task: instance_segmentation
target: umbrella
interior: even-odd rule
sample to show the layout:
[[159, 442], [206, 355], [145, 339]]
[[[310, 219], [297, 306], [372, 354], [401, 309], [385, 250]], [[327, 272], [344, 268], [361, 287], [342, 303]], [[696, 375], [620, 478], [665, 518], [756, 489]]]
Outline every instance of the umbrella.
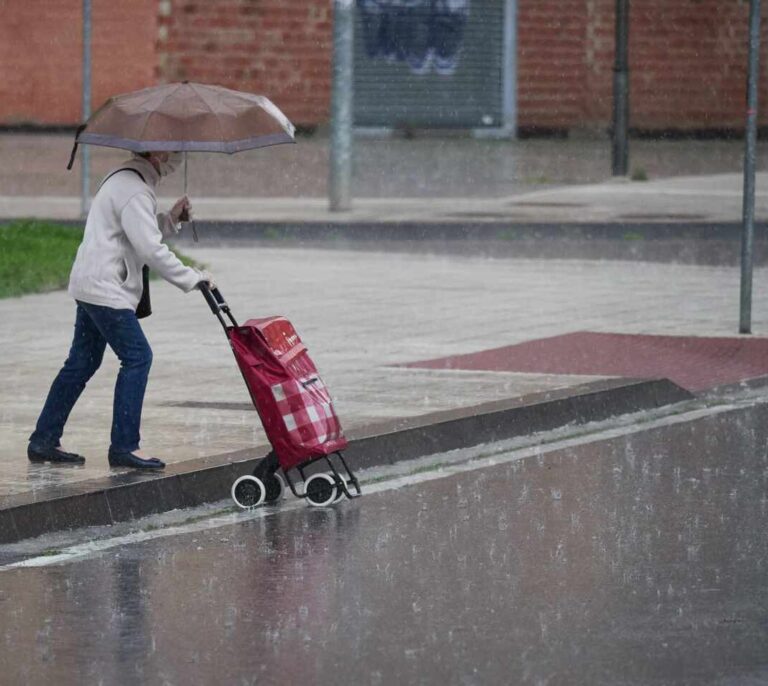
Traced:
[[[267, 97], [217, 86], [184, 81], [180, 83], [167, 84], [115, 96], [108, 100], [77, 130], [68, 168], [72, 168], [78, 145], [87, 144], [125, 149], [135, 152], [167, 151], [232, 153], [284, 143], [294, 143], [294, 127], [288, 119]], [[184, 192], [187, 192], [187, 166], [185, 153], [184, 176]]]
[[131, 92], [110, 98], [77, 130], [70, 167], [78, 144], [89, 144], [127, 149], [136, 152], [163, 151], [191, 151], [232, 153], [277, 144], [294, 142], [294, 127], [284, 114], [266, 97], [221, 87], [184, 81]]

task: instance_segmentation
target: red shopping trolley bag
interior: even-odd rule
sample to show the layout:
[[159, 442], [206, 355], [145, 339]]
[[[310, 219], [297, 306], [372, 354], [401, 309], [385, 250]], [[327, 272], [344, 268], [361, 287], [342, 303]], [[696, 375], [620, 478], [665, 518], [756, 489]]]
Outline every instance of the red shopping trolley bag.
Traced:
[[[249, 320], [243, 325], [239, 325], [219, 290], [202, 283], [199, 288], [224, 330], [273, 450], [258, 463], [252, 474], [239, 477], [232, 486], [232, 498], [239, 507], [248, 508], [280, 500], [285, 490], [285, 482], [296, 497], [305, 499], [313, 506], [325, 506], [339, 501], [342, 497], [355, 498], [361, 495], [360, 485], [341, 452], [347, 445], [329, 393], [307, 351], [291, 323], [284, 316]], [[297, 490], [296, 472], [303, 483], [303, 490]], [[324, 467], [331, 472], [317, 471], [317, 467]]]
[[229, 339], [237, 362], [263, 424], [266, 434], [278, 457], [281, 467], [285, 471], [309, 460], [343, 450], [347, 445], [329, 393], [305, 347], [292, 325], [286, 318], [277, 316], [251, 320], [228, 330]]

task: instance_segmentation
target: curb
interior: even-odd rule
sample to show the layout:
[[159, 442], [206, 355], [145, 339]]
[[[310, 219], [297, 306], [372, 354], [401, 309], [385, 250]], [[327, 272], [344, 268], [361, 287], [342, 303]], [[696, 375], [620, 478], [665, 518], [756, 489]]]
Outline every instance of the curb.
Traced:
[[[295, 220], [251, 221], [247, 220], [223, 221], [208, 220], [195, 222], [201, 242], [194, 244], [190, 230], [172, 240], [178, 246], [214, 247], [259, 244], [271, 247], [403, 252], [522, 259], [563, 259], [641, 261], [716, 266], [734, 266], [739, 264], [742, 228], [741, 223], [668, 220], [648, 221], [557, 222], [534, 220], [521, 220], [510, 217], [505, 220], [467, 221], [447, 221], [431, 218], [403, 221], [305, 221]], [[768, 265], [768, 241], [763, 238], [768, 224], [757, 221], [753, 260], [756, 266]], [[83, 226], [80, 220], [50, 220], [73, 228]], [[0, 218], [0, 226], [12, 220]]]
[[[353, 469], [370, 467], [553, 429], [569, 424], [581, 424], [641, 410], [652, 409], [692, 399], [692, 394], [666, 379], [638, 380], [619, 379], [595, 382], [567, 389], [500, 401], [367, 427], [352, 433], [345, 455]], [[226, 498], [235, 478], [252, 470], [269, 447], [261, 446], [245, 450], [213, 456], [170, 466], [162, 475], [131, 473], [73, 484], [59, 488], [47, 498], [36, 492], [7, 497], [0, 507], [0, 544], [15, 542], [47, 533], [83, 527], [108, 525], [170, 510], [197, 506]]]
[[[386, 251], [522, 259], [562, 259], [640, 261], [711, 266], [738, 266], [743, 228], [740, 222], [718, 222], [658, 221], [654, 222], [618, 221], [571, 223], [523, 221], [510, 218], [506, 220], [451, 222], [429, 219], [418, 221], [347, 222], [237, 221], [198, 221], [199, 243], [193, 243], [189, 231], [173, 240], [181, 246], [216, 246], [259, 244], [279, 248], [301, 247], [306, 248]], [[768, 242], [761, 237], [768, 225], [758, 221], [753, 260], [756, 266], [768, 265]]]
[[[469, 217], [459, 220], [448, 220], [432, 217], [403, 220], [383, 219], [379, 221], [342, 219], [334, 221], [291, 219], [263, 220], [199, 220], [195, 222], [202, 235], [210, 231], [211, 240], [228, 241], [274, 240], [279, 241], [397, 241], [465, 241], [469, 240], [514, 242], [520, 240], [615, 240], [619, 241], [666, 240], [741, 240], [743, 229], [742, 222], [700, 221], [685, 221], [672, 218], [653, 221], [619, 220], [562, 222], [543, 219], [523, 219], [499, 214], [498, 218], [478, 220]], [[182, 242], [192, 242], [191, 232], [185, 232], [174, 240]], [[766, 229], [768, 224], [757, 220], [755, 229]]]
[[[429, 217], [403, 220], [383, 219], [379, 221], [342, 219], [334, 221], [302, 219], [248, 220], [195, 220], [195, 226], [201, 236], [201, 243], [268, 241], [291, 243], [304, 242], [395, 243], [472, 241], [513, 243], [525, 241], [607, 241], [630, 242], [657, 241], [740, 241], [743, 233], [743, 222], [703, 221], [688, 221], [662, 217], [653, 221], [619, 220], [583, 221], [555, 221], [544, 219], [524, 219], [500, 216], [496, 219], [451, 221]], [[36, 220], [77, 228], [84, 227], [84, 220], [37, 217]], [[755, 220], [757, 242], [768, 228], [768, 222]], [[173, 239], [177, 243], [193, 243], [192, 231], [186, 231]], [[16, 218], [0, 216], [0, 226], [14, 222]]]

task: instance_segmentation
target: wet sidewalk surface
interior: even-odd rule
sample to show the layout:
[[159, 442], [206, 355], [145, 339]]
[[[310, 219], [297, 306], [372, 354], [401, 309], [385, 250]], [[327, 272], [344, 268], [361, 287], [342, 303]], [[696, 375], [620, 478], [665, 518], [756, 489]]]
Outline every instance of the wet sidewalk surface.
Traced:
[[663, 377], [690, 391], [703, 391], [722, 385], [730, 385], [746, 380], [768, 375], [768, 339], [745, 337], [718, 338], [699, 336], [671, 336], [577, 332], [479, 352], [408, 364], [408, 368], [500, 371], [545, 374], [568, 374], [628, 377]]
[[246, 683], [475, 684], [714, 685], [764, 683], [768, 675], [768, 591], [763, 562], [766, 556], [768, 407], [761, 402], [745, 409], [722, 408], [700, 418], [668, 418], [655, 426], [515, 453], [502, 453], [459, 469], [423, 470], [409, 479], [372, 485], [363, 499], [320, 511], [299, 507], [267, 509], [208, 528], [96, 552], [80, 561], [1, 571], [0, 609], [12, 620], [0, 635], [0, 665], [10, 682], [105, 683], [162, 682], [170, 684]]
[[[611, 177], [611, 142], [606, 138], [588, 140], [538, 139], [501, 141], [454, 138], [419, 137], [413, 138], [354, 138], [354, 196], [362, 198], [415, 198], [498, 197], [555, 186], [601, 183]], [[233, 155], [213, 154], [192, 154], [189, 158], [189, 187], [192, 197], [327, 198], [329, 139], [318, 135], [298, 138], [296, 145], [283, 145]], [[67, 196], [80, 197], [80, 162], [70, 171], [66, 170], [74, 134], [1, 134], [0, 155], [5, 162], [0, 172], [0, 196]], [[741, 173], [743, 169], [744, 141], [704, 140], [663, 141], [630, 140], [630, 171], [643, 171], [649, 179]], [[126, 157], [124, 151], [91, 146], [92, 191], [96, 190], [101, 177]], [[182, 174], [164, 182], [170, 196], [182, 189]], [[758, 172], [768, 170], [763, 153], [768, 143], [761, 141], [758, 146]]]
[[[333, 250], [245, 241], [234, 248], [205, 233], [200, 244], [184, 242], [184, 250], [211, 269], [239, 319], [281, 314], [292, 319], [327, 382], [347, 433], [354, 437], [371, 425], [555, 390], [563, 391], [608, 377], [667, 376], [681, 357], [634, 355], [631, 364], [609, 364], [612, 353], [588, 343], [595, 361], [582, 365], [564, 345], [549, 354], [545, 367], [511, 362], [516, 345], [544, 351], [550, 339], [568, 343], [577, 331], [590, 335], [698, 337], [727, 337], [724, 351], [685, 356], [685, 364], [708, 369], [720, 354], [729, 372], [721, 377], [705, 373], [694, 390], [764, 374], [760, 341], [737, 344], [739, 272], [731, 267], [567, 259], [572, 245], [556, 237], [548, 242], [559, 259], [528, 259], [516, 241], [491, 241], [490, 257], [472, 257], [469, 242], [454, 241], [450, 254], [432, 254], [429, 239], [399, 246], [400, 252], [384, 252], [374, 238], [352, 252], [340, 242], [325, 244]], [[423, 226], [529, 222], [609, 222], [633, 258], [632, 222], [665, 222], [673, 236], [678, 222], [701, 222], [703, 238], [714, 223], [740, 220], [742, 141], [632, 142], [632, 165], [649, 173], [650, 183], [608, 180], [610, 147], [606, 141], [475, 141], [470, 139], [356, 140], [355, 209], [331, 216], [326, 207], [327, 139], [313, 137], [251, 154], [194, 156], [190, 163], [190, 190], [198, 217], [308, 226], [325, 220], [355, 226], [408, 222]], [[220, 328], [197, 293], [185, 296], [165, 283], [153, 285], [154, 314], [144, 325], [155, 354], [143, 418], [143, 448], [173, 465], [253, 447], [266, 452], [267, 441]], [[49, 387], [69, 348], [75, 305], [64, 292], [0, 301], [0, 500], [27, 493], [26, 501], [44, 499], [59, 486], [71, 486], [116, 473], [106, 466], [116, 362], [110, 353], [71, 415], [63, 446], [87, 455], [86, 467], [65, 469], [27, 463], [26, 443]], [[72, 139], [69, 135], [0, 135], [0, 153], [9, 162], [0, 173], [0, 216], [77, 217], [79, 172], [64, 170]], [[758, 339], [768, 332], [768, 308], [759, 294], [768, 286], [768, 271], [756, 270], [753, 329]], [[102, 149], [93, 153], [93, 182], [123, 158], [121, 151]], [[768, 173], [758, 174], [758, 217], [768, 217]], [[713, 263], [728, 264], [738, 252], [728, 239], [715, 252]], [[475, 356], [470, 364], [403, 366], [440, 357], [454, 360]], [[181, 193], [181, 176], [168, 180], [160, 194], [170, 198]], [[729, 356], [734, 344], [748, 350], [740, 367]], [[656, 253], [667, 250], [663, 241], [643, 241]], [[505, 348], [503, 361], [486, 364], [498, 348]], [[517, 237], [507, 227], [501, 238]]]
[[[739, 272], [733, 268], [615, 262], [513, 260], [301, 249], [197, 247], [188, 251], [212, 270], [239, 320], [282, 313], [294, 322], [329, 387], [346, 431], [351, 435], [372, 424], [557, 389], [569, 389], [622, 371], [604, 369], [584, 370], [566, 366], [562, 370], [424, 369], [397, 366], [422, 360], [471, 354], [504, 345], [517, 345], [581, 331], [621, 334], [724, 337], [737, 340]], [[165, 283], [153, 285], [153, 315], [143, 325], [155, 352], [143, 415], [143, 448], [173, 464], [268, 443], [220, 327], [197, 292], [185, 295]], [[0, 497], [32, 491], [42, 497], [47, 489], [125, 471], [110, 471], [106, 463], [117, 362], [110, 353], [81, 398], [68, 423], [62, 445], [87, 455], [85, 468], [61, 468], [27, 463], [25, 446], [50, 384], [69, 349], [75, 305], [64, 292], [0, 301], [0, 334], [4, 355], [0, 363], [0, 429]], [[756, 297], [753, 318], [756, 346], [768, 329], [768, 302]], [[768, 270], [755, 270], [755, 292], [768, 289]], [[633, 367], [632, 376], [654, 375], [659, 367]]]
[[[631, 171], [650, 180], [636, 183], [611, 178], [610, 143], [607, 139], [494, 141], [465, 138], [356, 139], [354, 145], [353, 204], [351, 212], [329, 212], [327, 196], [329, 141], [321, 136], [299, 138], [296, 145], [285, 145], [234, 155], [197, 154], [190, 156], [188, 189], [198, 219], [299, 224], [318, 222], [346, 225], [360, 223], [443, 223], [456, 224], [502, 222], [520, 223], [647, 222], [740, 222], [742, 210], [743, 141], [632, 141], [630, 147]], [[0, 218], [36, 216], [46, 218], [77, 219], [80, 214], [80, 167], [66, 171], [72, 139], [70, 134], [44, 135], [0, 134], [0, 155], [5, 163], [0, 171]], [[92, 147], [92, 187], [94, 191], [103, 175], [126, 158], [123, 151]], [[758, 157], [756, 215], [759, 221], [768, 220], [768, 176], [762, 142]], [[166, 204], [183, 193], [183, 176], [179, 174], [164, 181], [158, 190]]]

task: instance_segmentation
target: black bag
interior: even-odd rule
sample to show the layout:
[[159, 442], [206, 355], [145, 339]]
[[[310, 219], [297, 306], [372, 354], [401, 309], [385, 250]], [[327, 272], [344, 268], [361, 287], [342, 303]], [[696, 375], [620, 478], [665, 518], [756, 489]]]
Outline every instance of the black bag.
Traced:
[[139, 319], [146, 318], [152, 314], [150, 297], [149, 274], [149, 267], [145, 264], [142, 269], [142, 277], [143, 285], [141, 298], [136, 310], [136, 317]]

